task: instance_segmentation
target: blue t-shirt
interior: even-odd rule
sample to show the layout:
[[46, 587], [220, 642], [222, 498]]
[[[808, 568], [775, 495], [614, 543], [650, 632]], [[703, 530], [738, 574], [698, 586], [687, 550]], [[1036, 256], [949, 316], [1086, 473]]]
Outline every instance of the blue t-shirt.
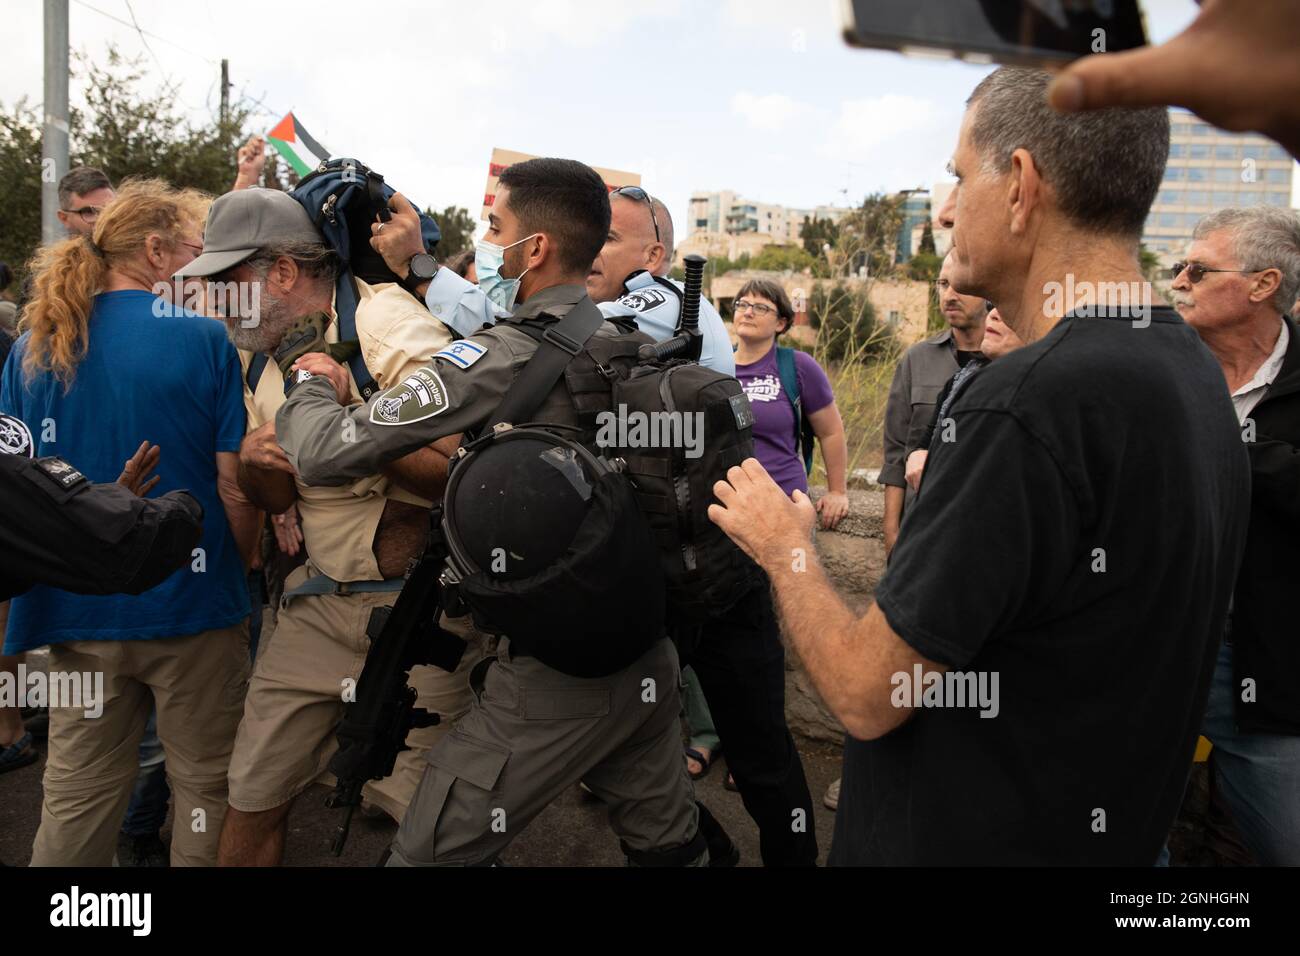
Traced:
[[0, 379], [0, 410], [25, 420], [33, 434], [37, 456], [58, 455], [95, 482], [115, 482], [125, 462], [145, 439], [160, 446], [159, 481], [150, 496], [187, 489], [204, 508], [204, 533], [193, 561], [142, 595], [84, 596], [40, 585], [12, 600], [4, 648], [5, 654], [70, 640], [132, 640], [179, 636], [234, 625], [250, 613], [243, 568], [217, 490], [216, 452], [238, 452], [245, 426], [239, 359], [220, 322], [191, 313], [154, 316], [156, 297], [146, 291], [126, 290], [98, 294], [90, 316], [88, 349], [67, 392], [53, 375], [44, 371], [25, 383], [22, 364], [30, 336], [25, 333], [15, 344]]

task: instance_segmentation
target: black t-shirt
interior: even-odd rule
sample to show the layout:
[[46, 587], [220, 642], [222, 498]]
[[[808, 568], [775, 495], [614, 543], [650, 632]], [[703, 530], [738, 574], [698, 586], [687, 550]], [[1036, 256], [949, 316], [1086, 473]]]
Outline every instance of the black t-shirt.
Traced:
[[956, 440], [934, 444], [927, 465], [924, 493], [907, 512], [876, 601], [893, 629], [920, 654], [954, 671], [984, 673], [997, 716], [981, 717], [981, 707], [919, 708], [897, 730], [874, 742], [847, 741], [842, 788], [830, 861], [835, 864], [1154, 864], [1180, 803], [1201, 721], [1248, 518], [1250, 476], [1247, 456], [1220, 367], [1173, 309], [1152, 309], [1149, 327], [1124, 317], [1066, 318], [1039, 342], [993, 362], [961, 390], [950, 411]]

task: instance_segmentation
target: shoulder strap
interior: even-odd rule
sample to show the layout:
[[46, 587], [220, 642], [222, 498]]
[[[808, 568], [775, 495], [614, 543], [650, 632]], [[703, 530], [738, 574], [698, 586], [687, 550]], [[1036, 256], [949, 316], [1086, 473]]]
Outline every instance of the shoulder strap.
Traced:
[[255, 395], [260, 378], [269, 360], [269, 356], [262, 352], [253, 353], [246, 371], [246, 380], [250, 393]]
[[549, 324], [541, 334], [536, 352], [524, 366], [487, 422], [484, 434], [502, 421], [517, 424], [529, 421], [560, 378], [572, 358], [582, 350], [586, 342], [606, 320], [590, 298], [584, 297], [571, 311], [557, 322]]
[[[350, 271], [346, 270], [340, 276], [336, 286], [335, 309], [339, 325], [339, 343], [357, 342], [356, 315], [360, 296], [354, 279]], [[347, 363], [363, 401], [368, 401], [378, 389], [377, 385], [366, 366], [359, 346], [354, 354], [349, 355]]]
[[796, 446], [802, 459], [807, 473], [812, 472], [814, 439], [811, 428], [803, 409], [794, 351], [792, 348], [776, 346], [776, 357], [779, 377], [784, 391], [794, 410]]

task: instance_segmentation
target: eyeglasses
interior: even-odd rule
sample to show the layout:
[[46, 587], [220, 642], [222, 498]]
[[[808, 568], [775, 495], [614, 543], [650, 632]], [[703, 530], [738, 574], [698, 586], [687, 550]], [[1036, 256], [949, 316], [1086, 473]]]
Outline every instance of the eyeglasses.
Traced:
[[203, 250], [203, 245], [191, 243], [182, 240], [178, 240], [178, 244], [183, 246], [193, 251], [194, 251], [196, 257], [202, 254]]
[[776, 313], [777, 310], [772, 306], [765, 303], [759, 303], [746, 300], [740, 300], [735, 303], [734, 310], [738, 314], [744, 311], [750, 311], [760, 317], [767, 317]]
[[97, 219], [103, 208], [102, 206], [88, 206], [77, 209], [63, 209], [64, 212], [78, 215], [82, 220], [88, 224], [94, 223]]
[[1198, 263], [1180, 261], [1174, 263], [1170, 271], [1169, 279], [1177, 279], [1182, 272], [1186, 270], [1190, 283], [1197, 284], [1209, 273], [1237, 273], [1252, 274], [1263, 270], [1241, 270], [1208, 268]]
[[639, 186], [622, 186], [613, 190], [612, 194], [626, 196], [636, 201], [644, 201], [648, 205], [657, 242], [661, 242], [660, 231], [658, 226], [654, 208], [654, 203], [648, 193]]

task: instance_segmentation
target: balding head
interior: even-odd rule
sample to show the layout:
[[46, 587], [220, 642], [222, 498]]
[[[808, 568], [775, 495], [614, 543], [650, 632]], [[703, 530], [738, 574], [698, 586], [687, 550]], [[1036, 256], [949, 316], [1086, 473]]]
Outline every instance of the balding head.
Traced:
[[656, 198], [637, 199], [625, 194], [611, 193], [611, 224], [606, 243], [594, 262], [587, 283], [588, 292], [595, 302], [612, 301], [622, 294], [625, 280], [637, 270], [645, 270], [654, 275], [666, 275], [670, 269], [674, 239], [672, 221], [666, 206]]

